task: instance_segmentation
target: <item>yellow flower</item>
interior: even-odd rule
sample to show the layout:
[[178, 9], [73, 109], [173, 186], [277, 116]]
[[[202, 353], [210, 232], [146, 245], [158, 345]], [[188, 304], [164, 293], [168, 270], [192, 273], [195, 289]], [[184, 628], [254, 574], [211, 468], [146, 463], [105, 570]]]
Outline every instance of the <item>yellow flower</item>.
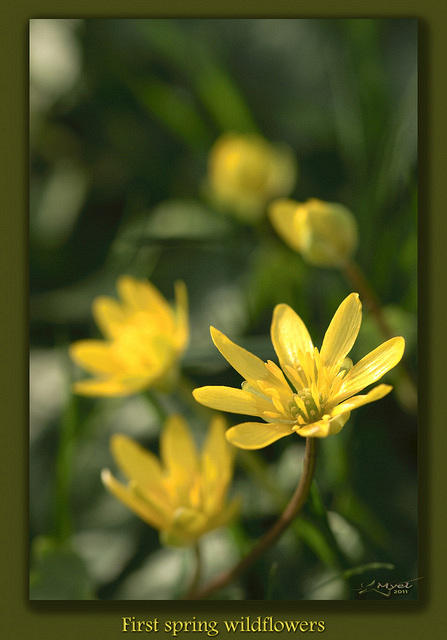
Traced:
[[271, 221], [276, 231], [289, 246], [296, 251], [300, 252], [305, 260], [314, 265], [326, 267], [342, 267], [352, 256], [357, 246], [357, 223], [352, 213], [345, 207], [336, 203], [329, 203], [316, 199], [311, 199], [302, 204], [289, 199], [281, 199], [272, 203], [269, 212]]
[[286, 147], [272, 145], [259, 135], [227, 133], [218, 138], [211, 150], [208, 162], [208, 188], [218, 204], [231, 210], [235, 215], [248, 222], [253, 222], [260, 218], [268, 201], [275, 197], [288, 195], [293, 188], [296, 179], [297, 167], [291, 151]]
[[173, 415], [165, 422], [160, 441], [161, 462], [150, 452], [144, 449], [126, 435], [114, 435], [111, 440], [111, 449], [117, 464], [129, 481], [127, 485], [119, 483], [107, 469], [102, 471], [102, 482], [113, 494], [147, 523], [160, 531], [163, 542], [173, 545], [190, 545], [206, 532], [224, 525], [234, 516], [238, 506], [238, 500], [226, 504], [226, 493], [232, 477], [233, 465], [233, 451], [225, 439], [225, 421], [220, 415], [213, 418], [200, 456], [184, 420], [180, 415]]
[[135, 393], [151, 386], [162, 388], [169, 386], [177, 372], [178, 360], [186, 347], [188, 339], [187, 294], [185, 285], [181, 281], [175, 284], [176, 307], [174, 311], [155, 287], [147, 281], [140, 281], [128, 276], [118, 278], [117, 289], [121, 298], [121, 303], [111, 298], [102, 296], [95, 299], [93, 306], [94, 317], [107, 340], [82, 340], [71, 345], [70, 354], [74, 361], [97, 377], [75, 383], [74, 391], [82, 395], [103, 396], [122, 396]]
[[320, 352], [314, 345], [302, 320], [288, 305], [280, 304], [275, 307], [271, 328], [271, 338], [282, 369], [270, 360], [266, 363], [231, 341], [215, 328], [211, 328], [212, 340], [221, 353], [245, 380], [241, 389], [219, 386], [206, 386], [194, 390], [193, 395], [197, 401], [211, 408], [247, 415], [254, 415], [264, 419], [266, 423], [248, 422], [232, 427], [226, 434], [228, 440], [233, 444], [244, 449], [256, 449], [264, 447], [285, 436], [295, 433], [304, 437], [325, 437], [339, 432], [349, 418], [350, 411], [370, 402], [381, 399], [392, 390], [391, 386], [382, 383], [363, 395], [355, 394], [380, 378], [401, 360], [405, 344], [403, 337], [395, 337], [383, 343], [355, 364], [347, 357], [357, 337], [361, 322], [361, 304], [357, 293], [351, 293], [339, 306], [326, 332]]

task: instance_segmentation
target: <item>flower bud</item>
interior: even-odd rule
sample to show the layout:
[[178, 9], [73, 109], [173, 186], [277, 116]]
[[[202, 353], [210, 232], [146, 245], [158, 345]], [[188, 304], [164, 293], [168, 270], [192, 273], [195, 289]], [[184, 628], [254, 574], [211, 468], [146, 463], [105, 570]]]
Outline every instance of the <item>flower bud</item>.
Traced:
[[271, 221], [276, 231], [287, 244], [293, 249], [300, 252], [304, 259], [311, 264], [324, 267], [342, 267], [347, 263], [357, 248], [357, 225], [354, 215], [345, 207], [337, 203], [328, 203], [313, 198], [304, 203], [299, 203], [291, 200], [281, 199], [272, 203], [269, 213]]
[[291, 150], [286, 147], [273, 145], [257, 134], [241, 134], [227, 133], [218, 138], [210, 152], [208, 162], [208, 175], [207, 186], [211, 196], [218, 206], [227, 209], [237, 217], [247, 222], [254, 222], [262, 216], [265, 206], [272, 198], [288, 195], [293, 188], [296, 180], [297, 166]]

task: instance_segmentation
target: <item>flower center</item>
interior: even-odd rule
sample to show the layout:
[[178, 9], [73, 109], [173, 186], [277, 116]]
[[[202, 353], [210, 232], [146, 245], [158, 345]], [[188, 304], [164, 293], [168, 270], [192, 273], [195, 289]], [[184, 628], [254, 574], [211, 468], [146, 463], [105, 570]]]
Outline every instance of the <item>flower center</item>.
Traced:
[[289, 406], [289, 409], [293, 419], [297, 421], [299, 424], [310, 423], [319, 419], [322, 415], [321, 398], [321, 394], [314, 395], [310, 389], [304, 389], [294, 394], [293, 399]]

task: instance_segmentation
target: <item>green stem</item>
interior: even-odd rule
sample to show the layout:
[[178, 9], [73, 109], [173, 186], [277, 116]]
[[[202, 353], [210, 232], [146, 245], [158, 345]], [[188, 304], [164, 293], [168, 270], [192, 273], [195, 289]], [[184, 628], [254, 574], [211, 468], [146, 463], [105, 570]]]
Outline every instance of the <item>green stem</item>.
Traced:
[[224, 587], [235, 579], [261, 556], [281, 535], [292, 522], [297, 515], [307, 499], [309, 492], [315, 468], [316, 454], [316, 444], [314, 438], [307, 438], [305, 453], [303, 464], [303, 470], [297, 487], [291, 499], [278, 519], [270, 529], [262, 536], [249, 553], [238, 562], [234, 567], [220, 575], [203, 588], [190, 594], [190, 599], [201, 599], [209, 596]]

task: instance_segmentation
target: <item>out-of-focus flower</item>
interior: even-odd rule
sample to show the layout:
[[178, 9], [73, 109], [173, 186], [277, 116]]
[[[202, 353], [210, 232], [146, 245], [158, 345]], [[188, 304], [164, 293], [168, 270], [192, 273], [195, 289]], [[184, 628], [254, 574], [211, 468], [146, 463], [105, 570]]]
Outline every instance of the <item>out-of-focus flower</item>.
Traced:
[[301, 253], [305, 260], [314, 265], [326, 267], [343, 267], [356, 250], [358, 237], [356, 220], [351, 212], [345, 206], [335, 203], [329, 203], [316, 199], [310, 199], [303, 204], [287, 199], [281, 199], [271, 204], [269, 211], [271, 221], [276, 231], [291, 248]]
[[349, 418], [351, 410], [384, 397], [393, 387], [381, 383], [364, 395], [355, 395], [365, 387], [376, 381], [399, 362], [403, 354], [405, 343], [403, 337], [395, 337], [383, 343], [355, 364], [347, 357], [357, 337], [361, 322], [361, 304], [357, 293], [351, 293], [339, 306], [326, 332], [320, 352], [313, 344], [307, 329], [299, 316], [288, 305], [280, 304], [275, 307], [271, 328], [271, 338], [282, 369], [270, 360], [266, 363], [231, 341], [212, 326], [211, 333], [215, 345], [227, 360], [245, 380], [241, 389], [219, 386], [206, 386], [194, 390], [193, 395], [197, 401], [211, 408], [263, 418], [267, 423], [249, 422], [232, 427], [226, 434], [229, 441], [236, 446], [246, 449], [262, 448], [285, 436], [295, 433], [304, 437], [325, 437], [339, 432]]
[[80, 381], [74, 384], [74, 391], [82, 395], [101, 396], [122, 396], [132, 394], [152, 386], [162, 390], [171, 387], [177, 375], [179, 359], [186, 347], [189, 335], [186, 286], [181, 282], [176, 282], [175, 287], [176, 304], [174, 311], [155, 287], [147, 281], [140, 281], [128, 276], [118, 278], [117, 289], [121, 299], [121, 303], [111, 298], [102, 296], [95, 299], [93, 306], [93, 315], [106, 340], [82, 340], [71, 345], [70, 354], [74, 361], [93, 374], [94, 378]]
[[119, 483], [107, 469], [102, 472], [103, 483], [115, 496], [151, 526], [159, 530], [164, 543], [179, 546], [192, 544], [205, 533], [228, 523], [238, 509], [238, 499], [227, 504], [226, 495], [233, 473], [233, 450], [225, 440], [225, 420], [218, 415], [212, 419], [204, 446], [200, 456], [184, 419], [180, 415], [173, 415], [165, 422], [160, 441], [161, 462], [152, 454], [124, 435], [112, 436], [111, 447], [116, 462], [129, 481], [127, 485]]
[[263, 215], [266, 204], [273, 198], [288, 195], [292, 190], [296, 181], [297, 164], [289, 147], [273, 145], [257, 134], [241, 134], [227, 133], [218, 138], [210, 151], [208, 163], [208, 189], [217, 204], [229, 210], [242, 220], [253, 223]]

